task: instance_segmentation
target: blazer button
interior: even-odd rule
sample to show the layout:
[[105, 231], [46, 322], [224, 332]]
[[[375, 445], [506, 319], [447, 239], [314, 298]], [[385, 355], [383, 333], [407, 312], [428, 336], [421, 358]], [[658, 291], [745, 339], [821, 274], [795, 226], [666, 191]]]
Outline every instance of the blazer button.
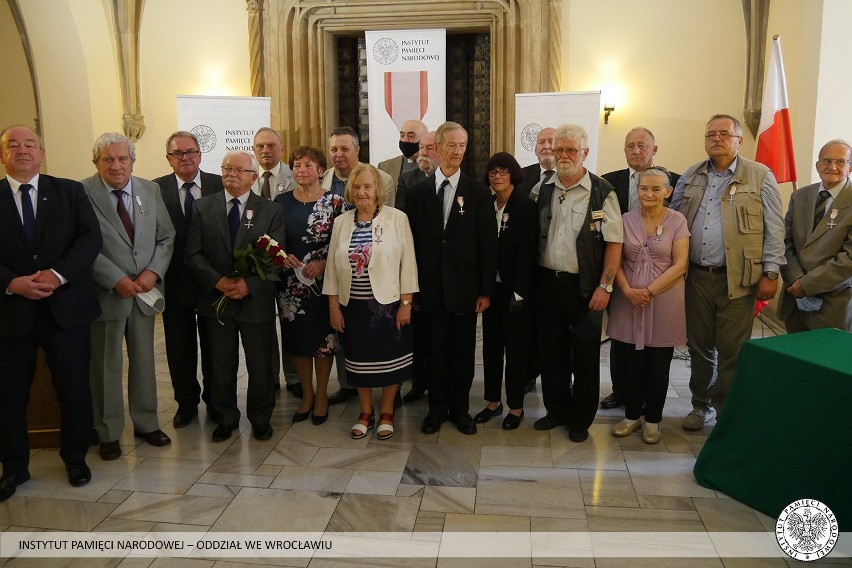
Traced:
[[34, 259], [32, 260], [38, 260], [38, 255], [36, 254], [34, 254], [32, 258]]

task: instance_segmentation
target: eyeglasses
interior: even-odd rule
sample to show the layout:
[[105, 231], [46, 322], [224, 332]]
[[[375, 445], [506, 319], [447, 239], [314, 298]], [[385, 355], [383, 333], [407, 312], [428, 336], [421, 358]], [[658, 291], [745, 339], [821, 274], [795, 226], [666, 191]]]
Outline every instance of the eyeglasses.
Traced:
[[717, 131], [706, 132], [705, 137], [707, 139], [714, 139], [718, 137], [723, 140], [728, 140], [734, 137], [740, 137], [740, 134], [731, 133], [726, 131], [722, 131], [716, 132]]
[[574, 157], [578, 155], [581, 149], [577, 148], [554, 148], [553, 151], [556, 156], [559, 157], [566, 155], [570, 157]]
[[489, 171], [488, 174], [489, 177], [505, 177], [510, 174], [509, 170], [505, 168], [496, 168]]
[[241, 174], [242, 173], [255, 173], [255, 170], [251, 169], [244, 169], [233, 167], [221, 166], [222, 173], [226, 175], [233, 173]]
[[820, 158], [818, 161], [819, 164], [824, 167], [830, 167], [832, 164], [839, 169], [842, 169], [849, 161], [845, 159], [840, 159]]
[[175, 151], [167, 154], [176, 159], [182, 159], [186, 157], [193, 159], [201, 153], [197, 150], [191, 150], [187, 151]]

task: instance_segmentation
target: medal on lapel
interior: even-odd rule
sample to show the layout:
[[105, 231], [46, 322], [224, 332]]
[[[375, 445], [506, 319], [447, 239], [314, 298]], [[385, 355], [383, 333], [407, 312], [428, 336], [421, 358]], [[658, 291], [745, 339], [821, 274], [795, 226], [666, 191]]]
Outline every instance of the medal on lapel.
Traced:
[[142, 215], [145, 215], [145, 210], [142, 204], [141, 197], [138, 195], [136, 195], [135, 198], [137, 204], [139, 208]]
[[830, 220], [827, 225], [830, 228], [834, 228], [837, 224], [835, 220], [837, 217], [839, 213], [838, 209], [832, 209], [829, 218], [831, 219]]
[[459, 205], [459, 212], [462, 216], [465, 212], [464, 209], [464, 197], [462, 196], [457, 196], [456, 200], [458, 205]]
[[731, 205], [733, 205], [734, 201], [735, 195], [737, 191], [736, 185], [732, 184], [730, 187], [729, 192], [729, 196], [728, 200]]
[[509, 214], [507, 213], [503, 213], [501, 219], [501, 223], [500, 230], [501, 232], [505, 231], [508, 227]]

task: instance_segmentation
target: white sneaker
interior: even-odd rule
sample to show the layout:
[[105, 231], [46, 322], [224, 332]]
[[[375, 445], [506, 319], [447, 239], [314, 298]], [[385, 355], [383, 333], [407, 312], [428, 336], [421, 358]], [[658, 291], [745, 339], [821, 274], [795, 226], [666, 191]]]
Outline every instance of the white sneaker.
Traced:
[[716, 410], [712, 408], [706, 412], [699, 409], [693, 409], [684, 419], [682, 423], [682, 429], [689, 431], [697, 431], [702, 429], [704, 425], [712, 421], [716, 416]]

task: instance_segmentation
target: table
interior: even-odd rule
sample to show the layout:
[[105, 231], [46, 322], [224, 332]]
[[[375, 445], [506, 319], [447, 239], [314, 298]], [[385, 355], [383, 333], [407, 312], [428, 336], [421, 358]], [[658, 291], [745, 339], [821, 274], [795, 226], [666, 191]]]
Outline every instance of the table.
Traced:
[[852, 531], [852, 367], [852, 333], [834, 329], [822, 329], [807, 332], [747, 341], [742, 348], [735, 375], [724, 409], [697, 459], [693, 474], [700, 485], [722, 492], [775, 519], [787, 505], [801, 498], [816, 499], [826, 504], [837, 516], [840, 531]]

